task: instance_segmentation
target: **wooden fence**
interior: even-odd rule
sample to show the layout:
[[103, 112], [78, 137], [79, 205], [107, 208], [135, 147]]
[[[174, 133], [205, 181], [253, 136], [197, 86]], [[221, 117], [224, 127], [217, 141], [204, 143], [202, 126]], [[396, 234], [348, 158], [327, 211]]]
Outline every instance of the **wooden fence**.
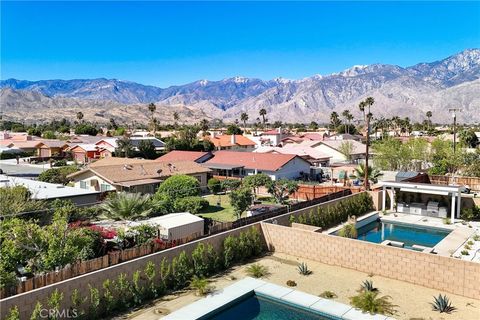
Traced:
[[295, 199], [310, 200], [322, 197], [329, 194], [338, 192], [344, 190], [350, 189], [353, 193], [360, 192], [360, 188], [352, 188], [335, 186], [313, 185], [301, 184], [298, 189], [295, 193], [290, 196], [291, 199]]
[[160, 243], [154, 242], [128, 249], [111, 252], [101, 257], [93, 259], [78, 262], [58, 270], [35, 275], [35, 276], [22, 281], [15, 286], [0, 290], [0, 297], [1, 299], [55, 283], [111, 266], [115, 265], [119, 263], [164, 250], [183, 243], [190, 241], [194, 239], [183, 239], [182, 241], [172, 242], [166, 242]]
[[469, 188], [473, 191], [480, 191], [480, 178], [478, 177], [466, 177], [458, 176], [452, 177], [454, 176], [434, 175], [430, 175], [430, 180], [432, 184], [448, 185], [452, 185], [453, 184], [469, 186]]

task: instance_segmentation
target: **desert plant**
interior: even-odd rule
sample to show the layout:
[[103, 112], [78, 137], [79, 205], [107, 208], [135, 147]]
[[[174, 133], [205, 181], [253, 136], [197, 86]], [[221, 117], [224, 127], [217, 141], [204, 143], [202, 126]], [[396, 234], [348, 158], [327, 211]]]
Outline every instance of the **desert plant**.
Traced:
[[20, 320], [20, 316], [17, 305], [16, 307], [15, 305], [14, 307], [10, 308], [8, 313], [4, 319], [7, 320]]
[[461, 253], [463, 255], [469, 255], [469, 254], [468, 250], [462, 250]]
[[257, 263], [254, 263], [246, 268], [246, 270], [247, 274], [255, 278], [259, 278], [267, 276], [269, 272], [268, 273], [268, 268], [264, 266]]
[[30, 317], [30, 320], [40, 320], [45, 318], [43, 317], [42, 316], [42, 312], [43, 308], [42, 304], [38, 301], [37, 301]]
[[157, 289], [155, 283], [156, 270], [155, 265], [152, 261], [149, 261], [145, 267], [144, 272], [146, 279], [147, 277], [148, 283], [148, 289], [147, 294], [148, 298], [152, 298], [156, 297], [157, 293]]
[[137, 219], [141, 217], [146, 217], [152, 212], [152, 208], [150, 204], [150, 196], [137, 193], [118, 192], [112, 195], [103, 203], [100, 206], [108, 217], [116, 220], [127, 219]]
[[209, 285], [209, 283], [207, 279], [199, 277], [195, 275], [194, 275], [191, 281], [190, 282], [190, 288], [196, 290], [197, 295], [203, 296], [213, 291], [213, 287]]
[[352, 306], [366, 312], [373, 314], [377, 314], [392, 315], [396, 312], [395, 309], [396, 306], [389, 301], [391, 298], [390, 296], [386, 296], [378, 297], [379, 293], [378, 291], [363, 291], [357, 295], [350, 298], [350, 302]]
[[443, 223], [447, 225], [450, 225], [451, 224], [451, 220], [448, 218], [443, 218]]
[[47, 304], [51, 312], [50, 317], [50, 319], [54, 320], [59, 319], [59, 310], [61, 302], [63, 299], [63, 293], [58, 291], [58, 289], [55, 289], [50, 296], [47, 301]]
[[480, 241], [480, 235], [479, 234], [475, 234], [472, 239], [475, 241]]
[[330, 291], [327, 290], [327, 291], [322, 292], [319, 296], [323, 298], [330, 299], [338, 298], [337, 297], [337, 296], [334, 292]]
[[474, 243], [472, 240], [469, 240], [467, 243], [467, 245], [471, 246], [475, 244]]
[[342, 237], [351, 238], [356, 239], [358, 235], [357, 230], [355, 226], [355, 224], [351, 223], [347, 223], [349, 224], [345, 224], [339, 231], [338, 235]]
[[471, 246], [467, 244], [464, 246], [465, 251], [466, 250], [471, 250]]
[[297, 268], [300, 274], [306, 276], [312, 274], [312, 271], [308, 269], [308, 267], [306, 263], [302, 262], [303, 263], [298, 264]]
[[362, 292], [368, 291], [369, 292], [375, 292], [379, 290], [373, 286], [373, 281], [369, 280], [364, 280], [366, 281], [363, 281], [359, 290], [357, 291]]
[[452, 304], [450, 300], [446, 295], [442, 296], [443, 295], [439, 294], [438, 297], [434, 297], [434, 301], [430, 303], [432, 305], [432, 309], [433, 311], [437, 311], [441, 313], [446, 313], [448, 314], [456, 310], [456, 307], [452, 306]]
[[289, 280], [286, 282], [287, 286], [292, 287], [297, 286], [297, 283], [296, 282], [292, 280]]

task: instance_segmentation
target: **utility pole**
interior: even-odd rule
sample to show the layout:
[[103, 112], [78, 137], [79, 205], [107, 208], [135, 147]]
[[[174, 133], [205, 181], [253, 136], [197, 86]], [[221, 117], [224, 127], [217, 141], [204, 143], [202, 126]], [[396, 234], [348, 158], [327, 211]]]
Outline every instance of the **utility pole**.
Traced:
[[453, 119], [453, 147], [454, 155], [456, 152], [456, 112], [461, 112], [462, 110], [458, 108], [450, 108], [449, 111], [452, 115]]

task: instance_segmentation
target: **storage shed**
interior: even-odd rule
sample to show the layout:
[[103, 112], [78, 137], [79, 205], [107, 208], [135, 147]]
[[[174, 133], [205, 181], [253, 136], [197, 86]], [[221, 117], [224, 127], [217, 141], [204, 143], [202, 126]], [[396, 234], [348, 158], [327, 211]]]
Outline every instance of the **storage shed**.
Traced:
[[141, 221], [142, 224], [148, 224], [158, 226], [161, 239], [170, 241], [188, 240], [194, 239], [204, 235], [204, 219], [187, 212], [180, 213], [174, 213]]

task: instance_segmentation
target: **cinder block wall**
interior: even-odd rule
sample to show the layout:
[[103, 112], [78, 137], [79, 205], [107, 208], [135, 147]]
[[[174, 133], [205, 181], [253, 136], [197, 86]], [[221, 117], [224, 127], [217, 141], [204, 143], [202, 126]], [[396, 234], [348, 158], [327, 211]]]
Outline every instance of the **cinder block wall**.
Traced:
[[331, 265], [343, 267], [374, 274], [419, 285], [476, 299], [480, 299], [480, 264], [437, 255], [419, 252], [351, 239], [323, 234], [302, 229], [262, 222], [261, 226], [270, 250], [312, 260]]

